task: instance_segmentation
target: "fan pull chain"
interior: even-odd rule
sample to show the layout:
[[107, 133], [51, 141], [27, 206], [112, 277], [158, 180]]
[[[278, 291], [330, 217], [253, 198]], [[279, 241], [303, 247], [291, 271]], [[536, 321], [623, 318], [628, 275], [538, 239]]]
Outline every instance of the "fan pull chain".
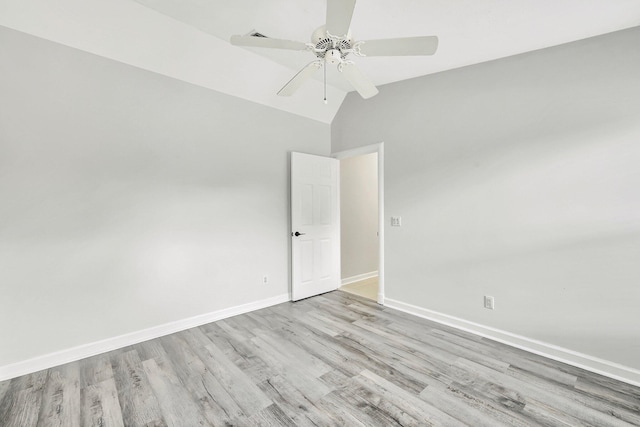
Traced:
[[324, 78], [324, 103], [325, 105], [328, 104], [327, 97], [327, 89], [326, 70], [326, 64], [327, 63], [323, 64]]

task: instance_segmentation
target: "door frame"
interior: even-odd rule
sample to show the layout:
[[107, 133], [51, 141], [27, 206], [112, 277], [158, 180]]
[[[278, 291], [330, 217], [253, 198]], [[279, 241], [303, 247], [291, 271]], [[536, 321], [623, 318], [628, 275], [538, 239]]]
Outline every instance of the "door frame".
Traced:
[[378, 153], [378, 229], [379, 237], [378, 268], [378, 291], [377, 302], [384, 306], [385, 292], [384, 269], [384, 227], [385, 223], [384, 208], [384, 141], [378, 143], [342, 151], [334, 152], [329, 156], [339, 160], [352, 157], [374, 153]]

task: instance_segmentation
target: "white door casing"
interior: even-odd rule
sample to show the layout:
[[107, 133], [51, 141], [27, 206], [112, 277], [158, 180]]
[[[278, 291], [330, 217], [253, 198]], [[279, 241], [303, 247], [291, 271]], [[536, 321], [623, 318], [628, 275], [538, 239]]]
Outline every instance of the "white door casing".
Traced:
[[339, 214], [339, 160], [332, 158], [293, 152], [291, 152], [291, 190], [292, 228], [291, 232], [292, 246], [292, 300], [298, 300], [337, 289], [340, 282], [340, 237]]

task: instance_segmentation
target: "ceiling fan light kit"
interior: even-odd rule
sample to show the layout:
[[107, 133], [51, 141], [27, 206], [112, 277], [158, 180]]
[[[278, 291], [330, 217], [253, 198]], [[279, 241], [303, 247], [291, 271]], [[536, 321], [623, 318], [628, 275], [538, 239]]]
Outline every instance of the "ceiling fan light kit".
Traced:
[[292, 78], [277, 94], [281, 96], [291, 96], [320, 68], [325, 67], [325, 99], [326, 104], [326, 65], [336, 65], [338, 70], [363, 98], [367, 99], [378, 94], [378, 89], [360, 70], [352, 60], [346, 58], [351, 54], [357, 57], [376, 56], [399, 56], [432, 55], [436, 52], [438, 45], [438, 38], [434, 36], [411, 37], [365, 41], [353, 41], [350, 30], [350, 25], [355, 6], [355, 0], [327, 0], [326, 24], [315, 30], [311, 36], [311, 43], [306, 43], [288, 40], [268, 38], [261, 35], [232, 36], [230, 41], [234, 45], [241, 46], [271, 48], [302, 51], [307, 50], [315, 54], [317, 59], [309, 63]]

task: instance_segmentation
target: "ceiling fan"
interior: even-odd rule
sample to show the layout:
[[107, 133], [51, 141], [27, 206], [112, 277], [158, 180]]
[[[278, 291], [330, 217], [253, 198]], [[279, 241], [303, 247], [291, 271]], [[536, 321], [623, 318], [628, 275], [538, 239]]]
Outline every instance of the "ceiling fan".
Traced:
[[302, 51], [307, 50], [315, 54], [316, 59], [308, 64], [276, 93], [281, 96], [291, 96], [320, 68], [324, 67], [325, 75], [325, 103], [326, 101], [326, 65], [337, 65], [338, 70], [362, 97], [366, 99], [376, 95], [379, 91], [375, 86], [348, 57], [351, 54], [361, 57], [372, 56], [399, 56], [432, 55], [436, 52], [439, 39], [435, 36], [427, 36], [361, 41], [354, 41], [351, 36], [350, 25], [355, 6], [356, 0], [327, 0], [326, 24], [315, 30], [311, 36], [311, 43], [271, 38], [257, 34], [244, 36], [236, 35], [232, 36], [230, 40], [231, 44], [239, 46], [271, 48]]

